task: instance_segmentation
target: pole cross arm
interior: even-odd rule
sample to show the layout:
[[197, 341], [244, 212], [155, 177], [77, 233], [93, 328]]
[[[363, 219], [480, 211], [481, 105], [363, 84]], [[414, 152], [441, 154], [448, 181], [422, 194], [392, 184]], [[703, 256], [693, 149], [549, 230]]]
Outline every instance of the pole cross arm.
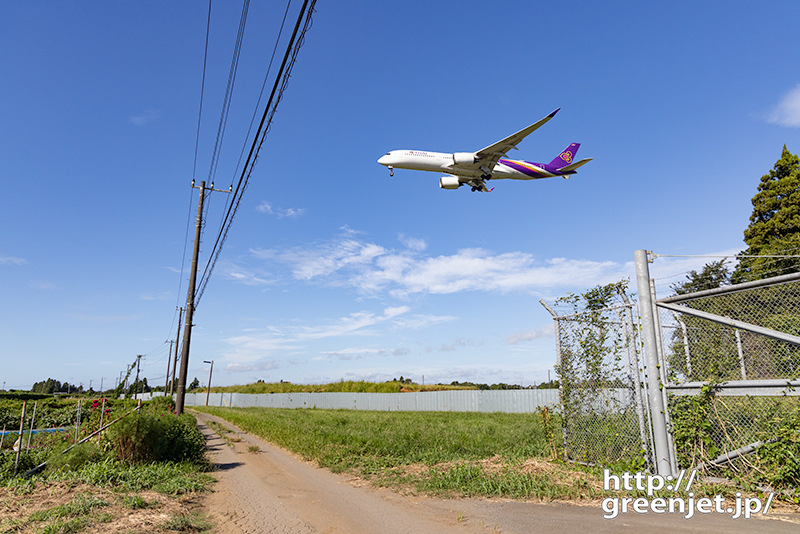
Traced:
[[800, 337], [786, 333], [718, 315], [682, 306], [656, 301], [657, 306], [672, 311], [697, 317], [728, 326], [742, 330], [748, 331], [774, 339], [798, 345], [800, 345]]

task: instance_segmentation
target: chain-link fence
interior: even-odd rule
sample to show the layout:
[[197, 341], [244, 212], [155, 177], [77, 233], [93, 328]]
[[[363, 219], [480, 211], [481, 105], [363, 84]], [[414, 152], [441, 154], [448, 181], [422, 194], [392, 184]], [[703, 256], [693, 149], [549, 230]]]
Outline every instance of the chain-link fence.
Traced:
[[789, 420], [800, 411], [800, 400], [793, 385], [800, 376], [800, 295], [800, 280], [789, 280], [784, 276], [745, 285], [740, 289], [735, 286], [658, 300], [661, 341], [672, 433], [679, 466], [683, 468], [700, 467], [714, 474], [739, 475], [749, 472], [763, 477], [764, 455], [759, 453], [762, 446], [779, 442]]
[[[800, 273], [657, 299], [642, 250], [637, 253], [637, 280], [641, 297], [638, 303], [629, 302], [623, 284], [600, 286], [580, 296], [570, 295], [550, 305], [540, 300], [555, 319], [565, 455], [567, 459], [603, 465], [644, 461], [646, 468], [663, 474], [676, 473], [681, 469], [699, 468], [704, 472], [792, 489], [800, 477]], [[611, 289], [617, 290], [616, 298], [609, 298]]]
[[627, 301], [627, 297], [617, 296], [615, 305], [601, 307], [573, 296], [561, 299], [554, 304], [558, 311], [541, 301], [555, 318], [558, 350], [558, 362], [556, 368], [559, 379], [565, 457], [570, 460], [594, 464], [624, 463], [631, 466], [648, 467], [652, 460], [649, 446], [646, 398], [642, 390], [641, 366], [636, 333], [638, 329], [635, 305]]

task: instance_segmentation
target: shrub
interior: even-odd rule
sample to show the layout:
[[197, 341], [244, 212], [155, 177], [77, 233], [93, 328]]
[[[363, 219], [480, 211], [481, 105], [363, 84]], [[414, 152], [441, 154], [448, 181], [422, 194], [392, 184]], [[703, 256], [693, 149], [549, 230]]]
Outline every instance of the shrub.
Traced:
[[168, 461], [202, 461], [205, 442], [204, 437], [197, 428], [195, 418], [188, 414], [177, 416], [169, 412], [156, 412], [143, 410], [139, 413], [126, 417], [108, 429], [103, 437], [103, 448], [114, 453], [120, 460], [141, 462]]
[[95, 443], [85, 442], [74, 447], [64, 454], [59, 450], [54, 452], [48, 459], [47, 469], [52, 471], [65, 470], [75, 470], [90, 462], [95, 462], [102, 461], [106, 456]]

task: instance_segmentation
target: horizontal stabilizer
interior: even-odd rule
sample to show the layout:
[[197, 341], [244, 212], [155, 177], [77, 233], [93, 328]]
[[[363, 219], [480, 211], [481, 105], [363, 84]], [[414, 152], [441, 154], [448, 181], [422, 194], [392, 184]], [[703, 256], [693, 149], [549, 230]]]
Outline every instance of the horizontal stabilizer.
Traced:
[[564, 167], [559, 168], [558, 171], [563, 173], [566, 172], [572, 172], [593, 159], [594, 158], [586, 158], [570, 164]]

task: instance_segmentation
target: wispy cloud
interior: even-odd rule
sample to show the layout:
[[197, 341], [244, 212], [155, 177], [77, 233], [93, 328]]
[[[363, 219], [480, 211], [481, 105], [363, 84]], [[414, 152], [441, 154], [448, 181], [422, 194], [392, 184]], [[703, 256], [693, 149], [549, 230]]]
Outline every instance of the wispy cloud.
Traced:
[[231, 262], [223, 262], [220, 266], [224, 277], [244, 284], [250, 286], [266, 286], [275, 284], [276, 280], [269, 277], [268, 273], [247, 269]]
[[30, 287], [35, 289], [46, 290], [51, 290], [60, 289], [57, 285], [49, 281], [36, 280], [30, 282]]
[[170, 300], [174, 298], [172, 292], [163, 292], [156, 294], [144, 294], [140, 295], [140, 300], [153, 301], [161, 301]]
[[27, 263], [26, 259], [14, 257], [8, 256], [0, 256], [0, 265], [22, 265]]
[[554, 324], [546, 324], [534, 329], [510, 334], [506, 338], [507, 342], [512, 345], [517, 344], [524, 341], [528, 341], [545, 337], [554, 337]]
[[475, 340], [467, 338], [457, 338], [452, 344], [446, 345], [441, 345], [439, 349], [440, 352], [451, 352], [464, 347], [477, 347], [485, 345], [483, 340]]
[[350, 286], [365, 294], [377, 294], [386, 292], [395, 297], [404, 299], [423, 294], [448, 294], [466, 291], [484, 291], [505, 293], [517, 291], [530, 292], [552, 287], [590, 285], [619, 279], [626, 266], [610, 261], [604, 262], [558, 258], [540, 261], [531, 254], [523, 252], [510, 252], [497, 254], [481, 248], [464, 249], [450, 255], [431, 256], [424, 253], [428, 245], [423, 240], [399, 236], [407, 248], [397, 251], [360, 238], [348, 229], [347, 233], [327, 242], [306, 247], [295, 247], [285, 250], [250, 249], [255, 258], [288, 267], [294, 280], [315, 282], [333, 286]]
[[789, 127], [800, 127], [800, 83], [792, 89], [783, 97], [779, 103], [767, 116], [767, 122]]
[[232, 349], [224, 354], [227, 360], [239, 362], [250, 362], [259, 360], [270, 354], [303, 351], [308, 343], [316, 340], [348, 336], [373, 336], [377, 334], [370, 328], [383, 323], [387, 323], [408, 312], [411, 308], [404, 306], [385, 308], [381, 314], [365, 311], [356, 312], [336, 320], [313, 326], [306, 325], [277, 327], [273, 326], [257, 331], [249, 329], [246, 335], [232, 337], [226, 340]]
[[[284, 249], [250, 249], [251, 256], [283, 274], [275, 276], [285, 284], [290, 279], [333, 287], [350, 287], [364, 295], [375, 297], [391, 297], [406, 300], [426, 295], [440, 295], [466, 292], [525, 293], [544, 297], [570, 290], [579, 290], [624, 279], [635, 280], [635, 267], [633, 261], [622, 262], [567, 258], [540, 259], [529, 253], [520, 251], [497, 253], [481, 248], [461, 249], [452, 254], [433, 256], [426, 252], [428, 246], [422, 241], [399, 236], [406, 248], [392, 249], [362, 238], [358, 232], [345, 227], [340, 235], [328, 241]], [[707, 256], [675, 257], [660, 256], [650, 266], [651, 277], [658, 279], [667, 278], [680, 280], [687, 271], [701, 269], [704, 264], [721, 259], [714, 256], [729, 256], [733, 265], [740, 248], [717, 252], [693, 251]]]
[[427, 244], [425, 240], [418, 238], [408, 237], [401, 233], [398, 238], [406, 247], [412, 250], [421, 252], [427, 248]]
[[129, 118], [130, 122], [137, 126], [144, 126], [157, 120], [161, 117], [161, 113], [159, 110], [148, 108], [141, 114], [137, 116], [132, 116]]
[[274, 215], [279, 219], [286, 218], [290, 218], [294, 219], [298, 218], [304, 214], [305, 209], [301, 208], [287, 208], [273, 207], [272, 204], [267, 201], [262, 201], [256, 208], [258, 212]]
[[261, 361], [250, 364], [234, 363], [227, 364], [225, 368], [227, 371], [234, 372], [261, 372], [280, 368], [276, 361]]

